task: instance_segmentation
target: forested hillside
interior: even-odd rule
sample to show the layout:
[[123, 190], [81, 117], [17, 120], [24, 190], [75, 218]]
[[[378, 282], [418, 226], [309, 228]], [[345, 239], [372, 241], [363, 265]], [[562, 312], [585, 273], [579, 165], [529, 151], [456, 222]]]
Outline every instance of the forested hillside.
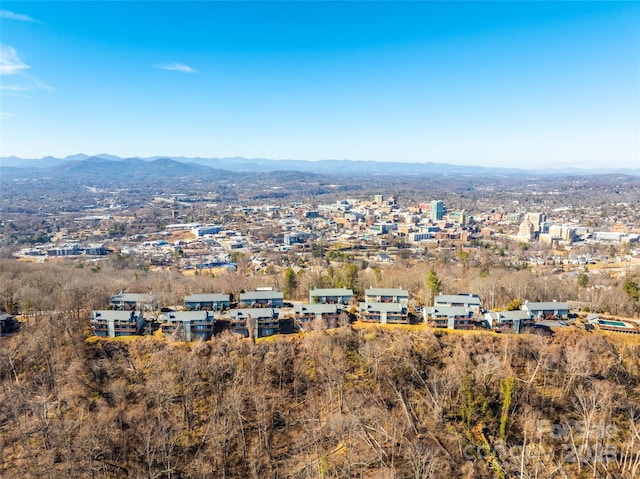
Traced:
[[158, 337], [139, 337], [128, 341], [88, 340], [85, 319], [71, 314], [55, 314], [29, 318], [19, 334], [0, 340], [0, 448], [0, 476], [31, 478], [298, 478], [603, 477], [636, 478], [640, 472], [640, 345], [636, 337], [617, 335], [605, 336], [576, 331], [551, 336], [437, 333], [422, 327], [390, 329], [342, 327], [329, 332], [320, 328], [306, 335], [278, 337], [256, 343], [226, 333], [207, 343], [174, 343]]

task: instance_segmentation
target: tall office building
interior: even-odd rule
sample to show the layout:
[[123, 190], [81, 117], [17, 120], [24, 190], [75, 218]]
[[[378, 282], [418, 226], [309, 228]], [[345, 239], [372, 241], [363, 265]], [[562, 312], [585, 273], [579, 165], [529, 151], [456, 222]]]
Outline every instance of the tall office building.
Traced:
[[528, 213], [526, 217], [533, 224], [535, 234], [536, 233], [540, 233], [542, 230], [542, 225], [546, 220], [546, 216], [545, 214], [536, 212], [537, 213]]
[[517, 236], [519, 241], [527, 242], [531, 241], [535, 238], [534, 225], [529, 218], [525, 218], [525, 220], [520, 224], [519, 231]]
[[430, 202], [430, 219], [434, 221], [439, 221], [443, 219], [445, 210], [443, 201], [438, 200]]

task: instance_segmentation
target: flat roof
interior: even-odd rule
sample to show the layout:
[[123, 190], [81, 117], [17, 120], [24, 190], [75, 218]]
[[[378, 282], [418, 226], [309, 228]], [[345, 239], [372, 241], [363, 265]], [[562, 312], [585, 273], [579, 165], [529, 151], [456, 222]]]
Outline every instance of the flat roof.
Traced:
[[275, 291], [254, 291], [250, 292], [240, 293], [240, 301], [247, 299], [283, 299], [285, 295], [281, 292]]
[[320, 303], [318, 304], [296, 304], [293, 309], [294, 313], [299, 314], [310, 313], [314, 314], [323, 313], [334, 313], [338, 312], [338, 306], [335, 304], [328, 304]]
[[460, 295], [439, 295], [435, 297], [435, 303], [458, 303], [474, 305], [481, 306], [481, 301], [479, 297], [475, 295], [467, 294], [462, 294]]
[[195, 294], [189, 295], [184, 297], [184, 302], [204, 302], [213, 301], [211, 302], [220, 301], [230, 301], [230, 295], [221, 293], [205, 293], [203, 294]]
[[371, 288], [365, 290], [365, 296], [404, 296], [408, 297], [410, 291], [399, 288]]
[[498, 321], [501, 320], [512, 321], [520, 319], [521, 320], [526, 320], [531, 318], [531, 313], [527, 311], [519, 310], [514, 310], [510, 311], [492, 311], [487, 313], [494, 319]]
[[111, 302], [117, 301], [138, 302], [152, 301], [153, 295], [149, 293], [118, 293], [118, 294], [111, 296], [110, 299]]
[[137, 320], [142, 314], [142, 312], [133, 311], [113, 310], [94, 310], [91, 314], [91, 319], [112, 320], [116, 320], [125, 321], [130, 320], [132, 316]]
[[360, 311], [363, 312], [371, 311], [372, 312], [396, 312], [401, 313], [405, 311], [405, 307], [399, 303], [387, 303], [375, 302], [371, 303], [361, 302], [360, 305]]
[[232, 319], [245, 319], [252, 318], [256, 319], [267, 318], [273, 318], [279, 316], [279, 310], [272, 308], [243, 308], [239, 309], [233, 309], [229, 312]]
[[569, 310], [567, 303], [563, 302], [551, 301], [553, 302], [529, 302], [525, 303], [522, 307], [528, 309], [529, 311], [534, 310]]
[[425, 308], [424, 311], [429, 315], [434, 315], [436, 314], [444, 316], [468, 316], [472, 312], [469, 308], [462, 306], [434, 306]]
[[319, 288], [310, 290], [310, 296], [345, 296], [349, 295], [353, 296], [353, 290], [345, 288]]
[[163, 321], [185, 321], [204, 320], [209, 319], [213, 322], [214, 317], [206, 311], [175, 311], [167, 312], [162, 314]]

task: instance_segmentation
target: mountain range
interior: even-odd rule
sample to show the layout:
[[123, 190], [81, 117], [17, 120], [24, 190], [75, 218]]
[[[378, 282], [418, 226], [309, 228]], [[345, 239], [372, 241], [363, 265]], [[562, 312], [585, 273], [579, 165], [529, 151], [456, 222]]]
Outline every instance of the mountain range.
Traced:
[[13, 156], [0, 157], [0, 168], [50, 168], [57, 172], [78, 172], [91, 170], [92, 174], [109, 171], [115, 168], [123, 174], [142, 174], [143, 170], [159, 170], [173, 175], [188, 176], [194, 174], [204, 174], [212, 169], [233, 172], [259, 172], [266, 173], [280, 171], [289, 171], [322, 174], [347, 175], [454, 175], [516, 175], [521, 174], [560, 175], [622, 174], [640, 176], [640, 169], [620, 168], [604, 168], [594, 169], [580, 168], [532, 169], [468, 166], [429, 162], [421, 163], [339, 160], [324, 160], [314, 161], [232, 157], [228, 158], [178, 157], [156, 156], [144, 158], [123, 158], [108, 154], [94, 155], [77, 154], [61, 158], [49, 156], [38, 159], [26, 159]]

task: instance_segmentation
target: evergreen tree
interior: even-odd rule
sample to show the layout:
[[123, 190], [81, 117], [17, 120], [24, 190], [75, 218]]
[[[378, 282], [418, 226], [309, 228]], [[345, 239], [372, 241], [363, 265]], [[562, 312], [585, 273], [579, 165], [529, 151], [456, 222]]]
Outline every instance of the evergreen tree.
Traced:
[[431, 302], [432, 304], [435, 298], [439, 293], [442, 289], [442, 282], [438, 277], [436, 273], [434, 268], [432, 267], [429, 272], [427, 278], [427, 286], [430, 296]]
[[295, 295], [298, 285], [298, 279], [292, 267], [288, 267], [285, 273], [284, 291], [284, 295], [290, 300]]

